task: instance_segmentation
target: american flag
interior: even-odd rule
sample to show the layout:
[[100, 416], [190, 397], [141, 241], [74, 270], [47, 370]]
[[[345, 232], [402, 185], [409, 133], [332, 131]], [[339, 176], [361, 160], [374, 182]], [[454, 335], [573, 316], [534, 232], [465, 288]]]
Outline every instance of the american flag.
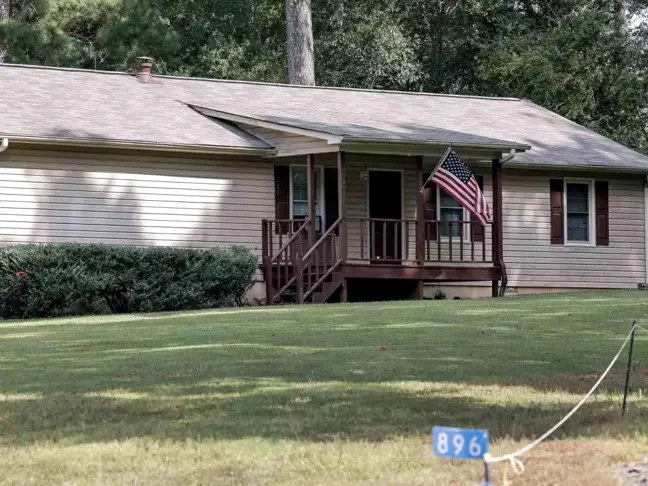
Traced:
[[430, 180], [434, 182], [449, 195], [459, 203], [475, 217], [482, 225], [486, 225], [490, 219], [490, 210], [487, 202], [479, 186], [477, 181], [471, 171], [452, 149], [449, 149], [441, 160], [439, 164], [426, 183]]

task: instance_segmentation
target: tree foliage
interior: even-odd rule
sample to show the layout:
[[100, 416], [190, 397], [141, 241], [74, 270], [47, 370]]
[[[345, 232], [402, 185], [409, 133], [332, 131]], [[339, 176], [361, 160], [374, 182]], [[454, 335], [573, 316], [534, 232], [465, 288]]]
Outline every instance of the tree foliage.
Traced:
[[600, 9], [598, 1], [575, 9], [558, 9], [552, 18], [543, 13], [539, 20], [534, 16], [521, 28], [491, 42], [491, 47], [477, 63], [477, 72], [488, 94], [517, 96], [530, 99], [575, 121], [646, 153], [648, 149], [646, 137], [648, 97], [647, 65], [644, 58], [645, 40], [639, 30], [630, 35], [617, 23], [618, 18], [614, 9]]
[[[648, 0], [312, 0], [316, 76], [318, 84], [355, 87], [525, 97], [632, 147], [648, 153], [647, 115], [648, 101], [648, 30], [643, 23]], [[5, 49], [11, 62], [126, 70], [133, 68], [136, 56], [145, 55], [156, 58], [156, 71], [180, 75], [279, 82], [288, 81], [284, 0], [66, 0], [0, 0], [1, 4], [10, 5], [8, 19], [0, 20], [0, 52]]]

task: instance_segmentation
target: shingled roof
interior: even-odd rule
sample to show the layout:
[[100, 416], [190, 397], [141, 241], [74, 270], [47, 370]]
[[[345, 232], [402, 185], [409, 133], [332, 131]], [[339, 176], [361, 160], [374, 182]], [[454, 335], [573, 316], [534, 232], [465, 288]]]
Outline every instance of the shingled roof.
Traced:
[[[237, 126], [234, 121], [240, 117], [272, 123], [279, 127], [303, 129], [323, 138], [338, 137], [338, 142], [353, 141], [454, 144], [503, 149], [529, 150], [515, 158], [517, 163], [538, 167], [562, 167], [630, 170], [648, 173], [648, 158], [531, 102], [512, 98], [494, 98], [283, 85], [158, 76], [153, 83], [138, 83], [131, 74], [0, 64], [0, 136], [60, 140], [91, 140], [99, 142], [126, 142], [157, 146], [218, 148], [272, 154], [274, 147]], [[208, 117], [193, 107], [218, 113], [217, 117]]]

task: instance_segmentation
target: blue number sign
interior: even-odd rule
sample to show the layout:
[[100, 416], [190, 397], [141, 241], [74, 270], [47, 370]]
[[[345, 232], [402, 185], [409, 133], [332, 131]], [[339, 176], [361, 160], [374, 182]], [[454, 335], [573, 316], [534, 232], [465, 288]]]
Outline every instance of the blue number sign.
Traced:
[[432, 430], [432, 440], [433, 454], [438, 457], [451, 459], [470, 460], [481, 460], [488, 451], [489, 438], [487, 430], [473, 429], [465, 429], [435, 426]]

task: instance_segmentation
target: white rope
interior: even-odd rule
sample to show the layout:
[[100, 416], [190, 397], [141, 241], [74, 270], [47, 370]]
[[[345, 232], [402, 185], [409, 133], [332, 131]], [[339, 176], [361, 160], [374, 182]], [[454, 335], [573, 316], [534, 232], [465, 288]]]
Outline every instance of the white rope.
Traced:
[[496, 463], [506, 461], [510, 461], [511, 467], [516, 473], [521, 474], [524, 470], [524, 464], [517, 458], [532, 449], [548, 437], [566, 422], [587, 400], [591, 396], [608, 374], [618, 359], [630, 339], [632, 333], [638, 325], [633, 322], [633, 327], [623, 343], [621, 347], [607, 368], [598, 380], [589, 391], [573, 409], [561, 420], [557, 424], [536, 440], [519, 450], [513, 453], [504, 455], [497, 457], [492, 457], [489, 453], [485, 454], [484, 459], [485, 463]]
[[639, 325], [636, 325], [636, 327], [644, 331], [648, 332], [648, 329], [643, 327]]

